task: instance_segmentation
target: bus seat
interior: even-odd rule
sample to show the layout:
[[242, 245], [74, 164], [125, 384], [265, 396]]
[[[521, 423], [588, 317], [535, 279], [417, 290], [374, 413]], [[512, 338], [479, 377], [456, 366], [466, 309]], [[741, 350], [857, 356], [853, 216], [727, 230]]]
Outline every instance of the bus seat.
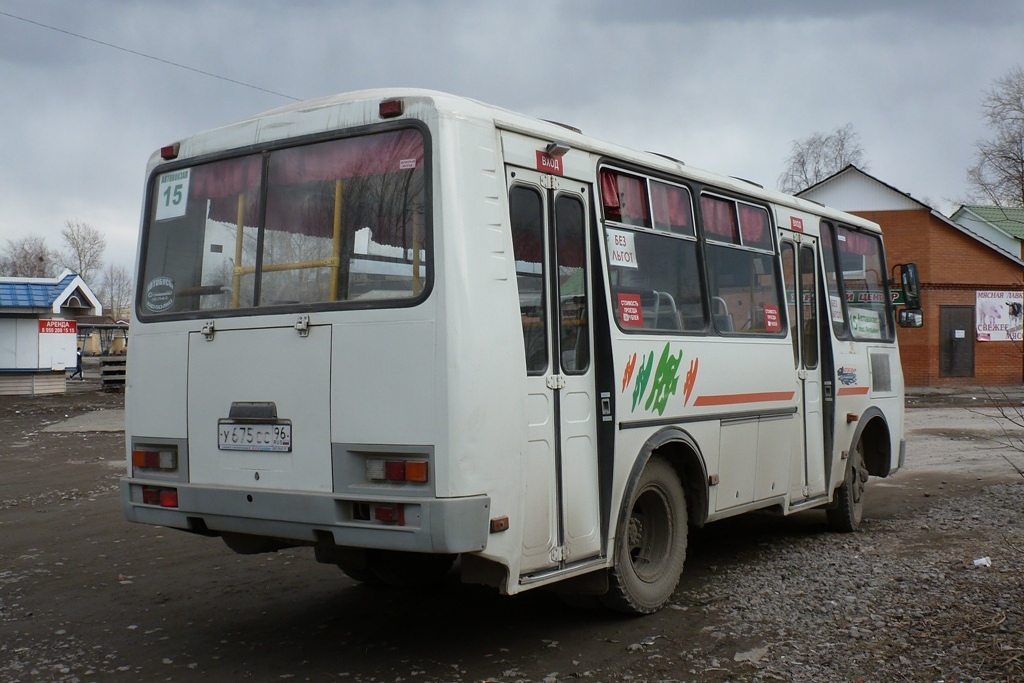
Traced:
[[727, 302], [720, 296], [712, 296], [712, 302], [713, 316], [716, 328], [720, 331], [731, 332], [735, 330], [732, 316], [729, 312]]
[[641, 303], [644, 309], [644, 326], [657, 329], [678, 330], [682, 329], [678, 312], [674, 299], [670, 293], [665, 291], [651, 290], [641, 295]]

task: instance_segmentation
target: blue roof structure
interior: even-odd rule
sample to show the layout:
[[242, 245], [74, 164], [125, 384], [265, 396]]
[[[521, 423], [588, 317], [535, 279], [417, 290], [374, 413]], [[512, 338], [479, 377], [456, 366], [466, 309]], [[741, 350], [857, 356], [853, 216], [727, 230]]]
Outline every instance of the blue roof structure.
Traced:
[[[66, 270], [55, 278], [0, 278], [0, 312], [13, 312], [22, 311], [27, 313], [35, 311], [52, 310], [55, 314], [63, 307], [71, 304], [78, 308], [94, 309], [98, 315], [102, 310], [102, 306], [80, 276]], [[71, 301], [77, 297], [77, 302]]]

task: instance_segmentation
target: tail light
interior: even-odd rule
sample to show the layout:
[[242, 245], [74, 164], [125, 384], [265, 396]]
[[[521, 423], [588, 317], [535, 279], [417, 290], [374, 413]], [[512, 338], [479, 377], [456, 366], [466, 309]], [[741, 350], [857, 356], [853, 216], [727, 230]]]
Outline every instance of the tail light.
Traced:
[[178, 458], [176, 448], [154, 450], [156, 449], [137, 448], [132, 451], [132, 465], [137, 468], [160, 470], [168, 471], [177, 469], [178, 465]]
[[165, 146], [160, 149], [161, 158], [165, 160], [172, 160], [178, 157], [180, 149], [180, 143], [177, 142], [170, 145]]
[[371, 458], [366, 461], [366, 475], [368, 480], [373, 481], [402, 482], [426, 483], [428, 479], [428, 462], [421, 460], [388, 460]]
[[161, 507], [174, 508], [178, 508], [178, 494], [177, 489], [173, 488], [149, 486], [141, 486], [142, 496], [142, 503], [149, 505], [157, 505]]
[[397, 117], [402, 115], [403, 111], [403, 101], [400, 99], [383, 100], [379, 104], [379, 116], [384, 119]]
[[392, 505], [379, 505], [374, 508], [374, 517], [377, 521], [389, 524], [393, 524], [401, 526], [405, 525], [404, 504], [394, 504]]

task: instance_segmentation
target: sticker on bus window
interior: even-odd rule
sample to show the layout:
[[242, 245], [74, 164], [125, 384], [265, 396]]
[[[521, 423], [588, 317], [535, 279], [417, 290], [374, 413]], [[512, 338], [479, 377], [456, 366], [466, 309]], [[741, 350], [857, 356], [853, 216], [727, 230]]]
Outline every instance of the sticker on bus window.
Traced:
[[832, 321], [838, 323], [844, 323], [845, 319], [843, 315], [842, 302], [840, 297], [830, 295], [829, 297], [831, 318]]
[[181, 217], [186, 214], [190, 176], [190, 168], [163, 174], [159, 176], [157, 186], [155, 214], [154, 219], [158, 221]]
[[414, 158], [410, 159], [404, 159], [400, 160], [399, 165], [400, 170], [411, 170], [416, 168], [417, 160]]
[[771, 332], [778, 332], [782, 330], [779, 309], [777, 306], [771, 306], [767, 305], [763, 307], [763, 311], [766, 331]]
[[869, 309], [858, 308], [850, 307], [850, 325], [853, 335], [860, 338], [867, 337], [880, 337], [882, 334], [882, 324], [879, 312]]
[[636, 269], [638, 266], [634, 243], [634, 236], [632, 232], [613, 230], [607, 230], [608, 261], [610, 266], [615, 266], [632, 268]]
[[639, 294], [622, 293], [618, 293], [617, 298], [618, 302], [619, 318], [623, 326], [638, 327], [643, 327], [643, 316]]
[[147, 284], [145, 291], [145, 302], [147, 309], [153, 312], [162, 312], [168, 310], [174, 303], [174, 284], [171, 278], [165, 276], [161, 276], [154, 279]]

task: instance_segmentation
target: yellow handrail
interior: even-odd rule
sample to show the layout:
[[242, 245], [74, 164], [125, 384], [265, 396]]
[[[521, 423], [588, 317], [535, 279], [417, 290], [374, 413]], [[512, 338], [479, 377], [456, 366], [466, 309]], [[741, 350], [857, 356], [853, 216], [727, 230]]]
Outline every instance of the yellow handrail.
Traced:
[[417, 296], [421, 291], [422, 285], [420, 277], [420, 250], [423, 237], [422, 232], [421, 217], [419, 213], [414, 213], [412, 218], [413, 226], [413, 237], [412, 241], [413, 255], [413, 296]]
[[[338, 269], [339, 263], [338, 259], [332, 257], [324, 259], [310, 261], [290, 263], [264, 264], [261, 269], [261, 272], [278, 272], [292, 270], [327, 267]], [[256, 273], [256, 266], [235, 266], [233, 271], [236, 278], [240, 278], [242, 275]]]
[[[338, 296], [339, 276], [341, 257], [342, 180], [338, 179], [336, 183], [333, 224], [333, 256], [329, 258], [302, 262], [273, 264], [263, 264], [261, 272], [272, 272], [327, 267], [332, 269], [331, 280], [331, 300], [337, 300]], [[256, 266], [242, 266], [244, 215], [245, 194], [241, 193], [238, 198], [238, 207], [236, 228], [235, 263], [233, 268], [232, 307], [239, 308], [241, 279], [244, 275], [256, 273]]]
[[330, 297], [332, 301], [337, 301], [338, 294], [341, 254], [341, 235], [342, 183], [341, 179], [336, 179], [333, 225], [333, 260], [330, 287]]
[[236, 234], [235, 257], [234, 263], [235, 265], [232, 289], [232, 308], [239, 308], [240, 296], [241, 274], [238, 269], [242, 259], [243, 245], [244, 211], [245, 193], [239, 193], [237, 207]]

